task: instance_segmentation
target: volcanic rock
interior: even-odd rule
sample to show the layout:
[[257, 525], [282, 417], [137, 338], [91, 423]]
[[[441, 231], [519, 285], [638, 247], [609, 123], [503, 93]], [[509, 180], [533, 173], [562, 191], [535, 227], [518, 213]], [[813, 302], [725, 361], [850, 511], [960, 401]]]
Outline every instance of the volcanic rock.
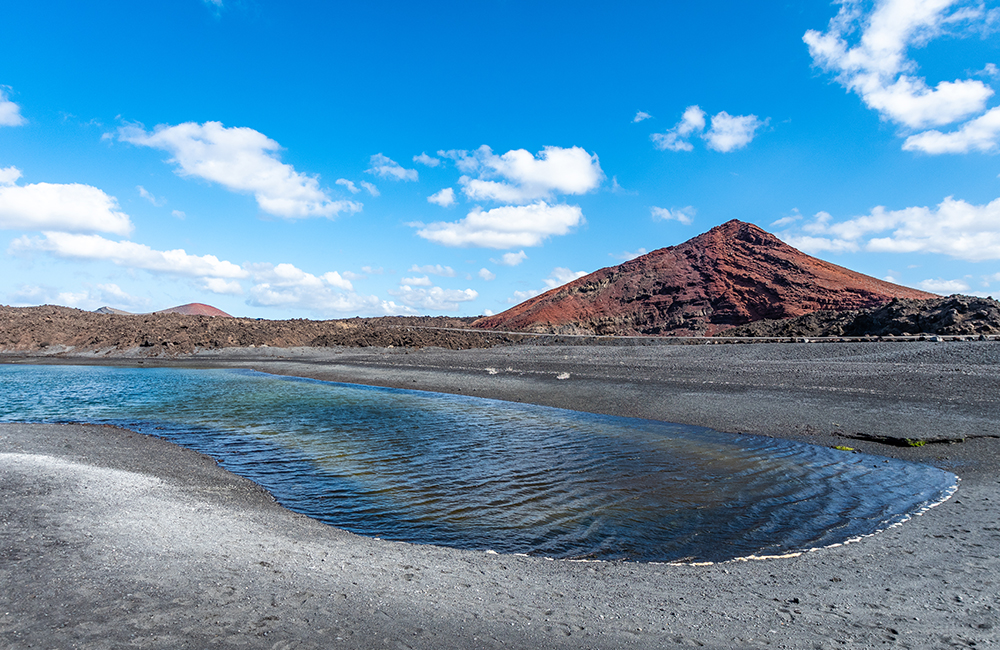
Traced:
[[711, 336], [733, 327], [764, 319], [790, 318], [821, 310], [857, 310], [885, 304], [896, 298], [927, 299], [936, 295], [886, 282], [806, 255], [753, 224], [732, 220], [677, 246], [660, 249], [620, 265], [602, 269], [522, 303], [502, 313], [475, 321], [472, 326], [489, 329], [570, 334]]
[[271, 347], [405, 347], [412, 348], [433, 346], [451, 349], [467, 349], [516, 342], [524, 336], [467, 329], [472, 319], [441, 317], [399, 317], [361, 318], [321, 321], [299, 319], [276, 321], [245, 318], [215, 318], [208, 316], [173, 313], [133, 314], [96, 313], [61, 306], [11, 307], [0, 305], [0, 353], [19, 353], [53, 355], [99, 351], [120, 353], [131, 351], [147, 356], [183, 354], [205, 349]]
[[762, 320], [726, 331], [724, 336], [743, 337], [826, 337], [909, 336], [922, 334], [949, 336], [994, 336], [1000, 334], [1000, 302], [993, 299], [955, 294], [947, 297], [922, 300], [896, 299], [885, 305], [860, 311], [853, 310], [840, 312], [820, 311], [798, 317], [780, 320]]

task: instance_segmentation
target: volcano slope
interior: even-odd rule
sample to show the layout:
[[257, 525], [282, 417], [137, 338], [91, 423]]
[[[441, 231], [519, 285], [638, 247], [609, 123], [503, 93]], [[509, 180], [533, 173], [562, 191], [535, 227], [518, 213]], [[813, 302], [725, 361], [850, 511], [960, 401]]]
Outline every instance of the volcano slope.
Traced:
[[529, 300], [499, 314], [477, 320], [472, 326], [490, 329], [568, 334], [712, 336], [732, 327], [764, 319], [786, 319], [821, 310], [857, 310], [886, 304], [895, 298], [922, 299], [937, 298], [933, 294], [889, 283], [806, 255], [753, 224], [732, 220], [677, 246], [660, 249], [615, 267], [601, 269]]

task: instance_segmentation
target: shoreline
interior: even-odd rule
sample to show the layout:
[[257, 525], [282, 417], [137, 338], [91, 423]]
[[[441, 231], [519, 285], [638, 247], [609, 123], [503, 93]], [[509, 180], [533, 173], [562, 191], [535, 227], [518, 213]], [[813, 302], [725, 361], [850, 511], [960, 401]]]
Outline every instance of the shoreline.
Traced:
[[[62, 425], [0, 425], [0, 480], [13, 499], [5, 512], [1, 579], [13, 587], [0, 603], [0, 647], [21, 647], [29, 641], [46, 645], [116, 647], [112, 640], [141, 639], [146, 647], [204, 646], [236, 637], [248, 647], [660, 647], [677, 644], [717, 647], [965, 647], [1000, 642], [997, 601], [1000, 590], [1000, 442], [996, 430], [1000, 347], [989, 343], [893, 343], [630, 348], [512, 346], [467, 351], [362, 349], [224, 350], [171, 359], [113, 359], [111, 364], [246, 368], [326, 380], [474, 395], [782, 437], [934, 464], [963, 478], [955, 497], [903, 524], [845, 546], [760, 562], [733, 562], [709, 566], [560, 562], [359, 538], [282, 509], [258, 489], [192, 451], [116, 429]], [[149, 511], [184, 521], [188, 534], [147, 522], [143, 536], [134, 529]], [[845, 437], [856, 434], [931, 440], [919, 448]], [[40, 359], [6, 353], [0, 362], [96, 363], [87, 358]], [[141, 498], [122, 500], [93, 476], [112, 477]], [[31, 598], [48, 589], [58, 608]], [[101, 613], [100, 631], [87, 608]]]

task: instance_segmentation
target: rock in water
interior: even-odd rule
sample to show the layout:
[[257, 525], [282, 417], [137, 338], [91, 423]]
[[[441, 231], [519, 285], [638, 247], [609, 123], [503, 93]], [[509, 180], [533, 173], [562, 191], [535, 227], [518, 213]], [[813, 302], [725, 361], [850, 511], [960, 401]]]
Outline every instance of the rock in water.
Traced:
[[614, 267], [607, 267], [540, 295], [499, 314], [477, 320], [473, 326], [491, 329], [569, 334], [626, 335], [713, 335], [732, 327], [760, 320], [789, 318], [820, 310], [856, 310], [885, 304], [896, 298], [928, 299], [937, 295], [889, 283], [806, 255], [753, 224], [732, 220], [677, 246], [660, 249]]

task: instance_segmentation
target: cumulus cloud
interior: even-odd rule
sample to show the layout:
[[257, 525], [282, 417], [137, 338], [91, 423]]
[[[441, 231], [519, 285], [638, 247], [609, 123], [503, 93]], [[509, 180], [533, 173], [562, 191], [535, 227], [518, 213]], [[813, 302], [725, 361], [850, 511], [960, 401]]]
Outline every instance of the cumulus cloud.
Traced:
[[182, 249], [158, 251], [145, 245], [127, 241], [113, 241], [97, 235], [74, 234], [62, 232], [43, 232], [41, 237], [24, 236], [13, 241], [7, 251], [14, 254], [35, 251], [40, 251], [64, 258], [108, 261], [124, 267], [189, 276], [228, 278], [245, 278], [249, 274], [242, 267], [211, 255], [197, 256], [188, 254]]
[[498, 249], [539, 245], [550, 236], [567, 234], [570, 230], [583, 222], [583, 215], [579, 206], [559, 205], [549, 205], [542, 200], [529, 205], [505, 206], [485, 211], [477, 207], [459, 222], [437, 222], [426, 225], [416, 232], [419, 236], [443, 245], [459, 247], [474, 246]]
[[709, 148], [725, 153], [744, 147], [752, 141], [756, 133], [767, 121], [762, 121], [755, 115], [740, 115], [734, 116], [722, 111], [711, 117], [711, 128], [705, 133], [706, 121], [706, 113], [698, 105], [692, 105], [686, 109], [680, 121], [671, 129], [664, 133], [655, 133], [650, 136], [656, 147], [661, 150], [682, 151], [692, 151], [694, 147], [690, 140], [692, 136], [697, 135], [706, 141]]
[[371, 196], [376, 197], [380, 196], [380, 192], [375, 185], [367, 181], [361, 181], [360, 184]]
[[965, 282], [961, 280], [944, 280], [940, 279], [929, 279], [921, 281], [918, 285], [920, 289], [933, 293], [942, 294], [946, 295], [965, 292], [970, 289], [969, 285]]
[[456, 202], [453, 188], [449, 187], [441, 190], [431, 195], [427, 198], [428, 202], [444, 207], [449, 207], [455, 205]]
[[20, 113], [20, 107], [15, 103], [9, 100], [4, 89], [0, 86], [0, 126], [17, 126], [25, 124], [26, 121]]
[[465, 194], [473, 200], [521, 204], [541, 199], [548, 200], [558, 194], [581, 195], [596, 189], [605, 177], [596, 156], [579, 147], [562, 148], [549, 146], [535, 155], [523, 149], [512, 150], [498, 156], [488, 146], [484, 145], [470, 155], [465, 152], [456, 160], [459, 167], [471, 175], [464, 176], [459, 180]]
[[730, 116], [726, 111], [722, 111], [711, 118], [711, 128], [703, 136], [710, 148], [724, 153], [743, 148], [753, 140], [757, 130], [765, 124], [755, 115]]
[[687, 206], [682, 208], [677, 208], [667, 209], [654, 206], [650, 208], [652, 217], [656, 220], [675, 220], [685, 225], [689, 225], [693, 222], [693, 218], [696, 213], [696, 209], [691, 206]]
[[[960, 122], [983, 112], [994, 91], [981, 81], [972, 79], [943, 80], [933, 87], [917, 74], [918, 64], [909, 57], [909, 51], [945, 34], [958, 34], [982, 31], [993, 16], [981, 5], [972, 5], [960, 0], [878, 0], [871, 10], [858, 0], [842, 0], [839, 12], [830, 22], [826, 31], [808, 30], [803, 38], [816, 65], [835, 74], [838, 83], [861, 97], [863, 102], [885, 119], [912, 129], [921, 129]], [[910, 142], [910, 149], [918, 148], [923, 139]], [[929, 137], [928, 145], [932, 150], [938, 138]], [[945, 147], [942, 153], [952, 151]]]
[[291, 219], [314, 217], [332, 218], [343, 212], [352, 213], [362, 210], [362, 204], [345, 200], [334, 200], [320, 187], [318, 178], [298, 172], [290, 165], [280, 162], [277, 154], [281, 147], [277, 142], [252, 129], [244, 127], [225, 128], [220, 122], [190, 123], [173, 126], [159, 125], [151, 133], [136, 125], [119, 128], [118, 136], [121, 141], [162, 150], [171, 154], [179, 175], [199, 177], [219, 184], [234, 192], [252, 192], [262, 211], [275, 216]]
[[490, 271], [486, 267], [479, 269], [478, 276], [485, 281], [492, 281], [497, 277], [496, 274]]
[[703, 131], [705, 127], [705, 113], [698, 105], [692, 105], [686, 109], [680, 121], [671, 129], [665, 133], [659, 134], [654, 134], [650, 136], [656, 147], [661, 150], [682, 151], [693, 151], [693, 146], [687, 139], [691, 134]]
[[255, 283], [250, 289], [248, 303], [253, 306], [296, 308], [326, 313], [360, 313], [393, 314], [412, 313], [408, 309], [401, 307], [390, 301], [383, 301], [373, 295], [365, 296], [354, 292], [350, 281], [337, 272], [328, 272], [321, 275], [314, 275], [287, 263], [279, 264], [260, 263], [247, 266]]
[[171, 214], [176, 218], [182, 220], [186, 219], [186, 215], [183, 211], [177, 210], [172, 210]]
[[381, 153], [370, 156], [370, 167], [366, 172], [376, 175], [382, 178], [399, 181], [418, 181], [418, 174], [417, 170], [404, 168], [399, 164]]
[[638, 111], [632, 121], [632, 123], [637, 123], [651, 118], [652, 117], [649, 113], [642, 111]]
[[419, 266], [415, 264], [409, 269], [409, 272], [438, 275], [444, 277], [455, 277], [456, 273], [452, 267], [440, 265], [441, 264]]
[[413, 161], [420, 164], [430, 167], [436, 167], [441, 164], [441, 160], [428, 155], [426, 152], [422, 152], [421, 154], [413, 157]]
[[243, 286], [236, 280], [228, 280], [221, 278], [204, 278], [202, 281], [202, 288], [214, 293], [224, 295], [243, 295]]
[[935, 207], [911, 207], [898, 210], [889, 210], [881, 206], [874, 208], [870, 214], [837, 222], [827, 213], [821, 212], [810, 222], [803, 225], [799, 232], [782, 233], [782, 240], [807, 252], [829, 251], [834, 252], [857, 251], [915, 253], [935, 253], [969, 261], [1000, 259], [1000, 198], [982, 206], [948, 197]]
[[945, 133], [937, 130], [930, 130], [907, 137], [903, 146], [903, 150], [918, 151], [930, 154], [959, 153], [966, 153], [971, 151], [992, 152], [1000, 148], [1000, 107], [995, 107], [983, 115], [964, 124], [957, 130]]
[[12, 304], [20, 305], [55, 304], [86, 309], [95, 309], [101, 306], [110, 305], [129, 310], [138, 310], [147, 307], [149, 303], [148, 299], [130, 295], [113, 282], [108, 284], [86, 285], [81, 291], [61, 291], [53, 287], [23, 284], [11, 297]]
[[517, 253], [506, 253], [498, 259], [491, 258], [491, 261], [496, 264], [514, 267], [520, 264], [528, 258], [525, 252], [522, 250]]
[[94, 187], [81, 184], [61, 184], [39, 183], [20, 186], [15, 183], [21, 176], [21, 171], [14, 167], [0, 168], [0, 228], [19, 230], [58, 230], [70, 232], [105, 232], [124, 235], [132, 231], [133, 226], [128, 215], [121, 211], [115, 198]]
[[425, 288], [403, 284], [396, 290], [389, 290], [390, 295], [396, 296], [407, 306], [421, 310], [442, 311], [458, 311], [459, 303], [472, 301], [478, 298], [478, 292], [472, 289], [458, 290], [444, 289], [440, 287], [432, 286]]

